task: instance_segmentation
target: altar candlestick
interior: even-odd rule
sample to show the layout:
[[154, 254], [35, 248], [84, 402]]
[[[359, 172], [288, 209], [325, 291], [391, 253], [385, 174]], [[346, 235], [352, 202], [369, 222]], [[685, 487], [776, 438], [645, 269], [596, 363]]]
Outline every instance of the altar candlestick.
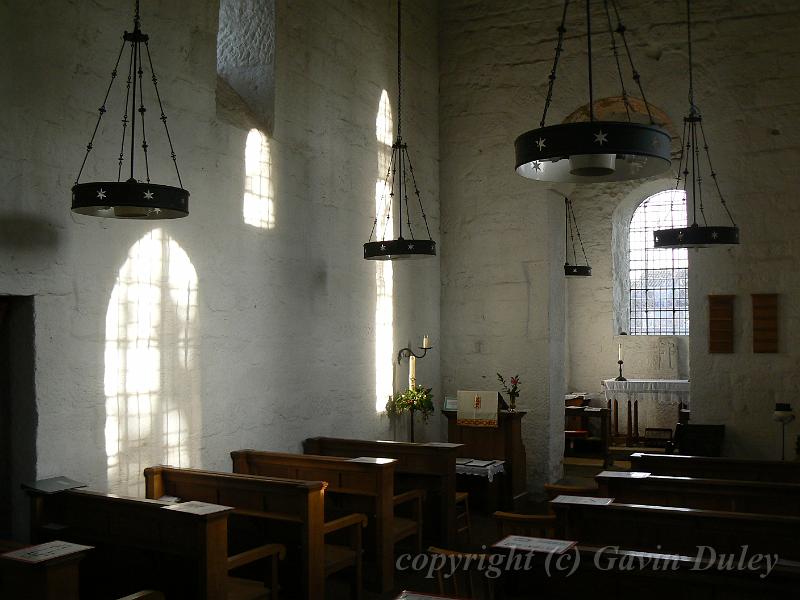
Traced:
[[416, 382], [416, 357], [412, 355], [409, 358], [409, 389], [414, 389]]
[[429, 338], [426, 334], [423, 339], [422, 346], [424, 349], [430, 348], [430, 343]]
[[622, 359], [622, 347], [620, 343], [618, 346], [618, 360], [621, 361]]

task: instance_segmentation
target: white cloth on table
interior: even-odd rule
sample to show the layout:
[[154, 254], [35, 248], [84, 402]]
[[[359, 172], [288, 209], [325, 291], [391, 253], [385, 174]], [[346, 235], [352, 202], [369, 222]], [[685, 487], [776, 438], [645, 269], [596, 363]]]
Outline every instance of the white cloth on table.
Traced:
[[[632, 379], [625, 381], [618, 381], [613, 378], [602, 381], [606, 399], [611, 399], [638, 401], [639, 415], [639, 430], [642, 435], [647, 427], [666, 428], [673, 428], [678, 419], [677, 410], [678, 404], [683, 403], [686, 408], [690, 408], [690, 381], [684, 380]], [[621, 413], [626, 413], [627, 409], [622, 402], [619, 408]]]
[[[482, 461], [475, 459], [465, 462], [457, 462], [456, 467], [456, 473], [479, 476], [487, 478], [489, 482], [493, 481], [495, 475], [504, 473], [504, 461]], [[484, 465], [483, 463], [490, 463]]]

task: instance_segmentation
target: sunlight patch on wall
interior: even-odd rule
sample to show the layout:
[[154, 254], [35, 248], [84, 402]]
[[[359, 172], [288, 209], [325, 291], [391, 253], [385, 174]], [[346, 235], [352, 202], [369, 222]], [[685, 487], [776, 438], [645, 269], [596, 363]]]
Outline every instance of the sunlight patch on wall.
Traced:
[[109, 303], [106, 318], [105, 375], [106, 416], [105, 431], [108, 487], [110, 491], [125, 495], [144, 496], [143, 468], [165, 463], [182, 467], [198, 466], [202, 419], [199, 397], [196, 330], [197, 326], [197, 274], [186, 252], [160, 229], [154, 229], [133, 245], [119, 273]]
[[265, 229], [273, 229], [275, 226], [274, 199], [272, 181], [272, 161], [269, 140], [263, 133], [256, 129], [251, 129], [247, 136], [245, 150], [245, 187], [243, 207], [243, 217], [246, 224]]
[[[375, 359], [376, 371], [376, 411], [380, 412], [384, 410], [388, 398], [393, 392], [394, 329], [393, 324], [393, 267], [391, 261], [376, 261]], [[386, 201], [389, 191], [387, 187], [387, 171], [390, 165], [393, 136], [393, 123], [390, 103], [387, 92], [382, 90], [376, 121], [376, 135], [379, 145], [377, 167], [377, 177], [375, 193], [376, 213], [379, 226], [386, 225], [388, 231], [393, 231], [393, 217], [390, 206]]]

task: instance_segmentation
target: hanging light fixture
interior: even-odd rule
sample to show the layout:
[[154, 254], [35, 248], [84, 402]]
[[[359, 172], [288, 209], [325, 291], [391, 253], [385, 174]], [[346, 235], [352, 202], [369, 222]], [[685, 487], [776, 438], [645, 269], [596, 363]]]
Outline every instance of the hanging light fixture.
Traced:
[[[565, 197], [565, 261], [564, 268], [565, 276], [578, 277], [592, 276], [592, 270], [587, 257], [575, 216], [572, 202], [569, 198]], [[576, 235], [583, 255], [583, 260], [584, 264], [579, 264], [576, 249], [575, 239]], [[572, 252], [572, 263], [570, 263], [570, 248]]]
[[[139, 0], [136, 0], [133, 32], [124, 31], [123, 40], [102, 105], [98, 110], [99, 114], [72, 191], [72, 211], [80, 214], [102, 217], [129, 219], [169, 219], [187, 216], [189, 192], [183, 188], [175, 153], [161, 99], [148, 43], [149, 37], [140, 30]], [[118, 68], [128, 43], [130, 50], [124, 113], [122, 119], [122, 138], [117, 159], [118, 171], [116, 181], [78, 183], [93, 147], [111, 90], [118, 73]], [[142, 53], [143, 45], [160, 113], [176, 174], [179, 187], [151, 183], [145, 120], [147, 110], [144, 105], [143, 88], [144, 61]], [[141, 148], [145, 181], [135, 179], [136, 136], [137, 120], [141, 130]], [[129, 178], [123, 181], [122, 176], [126, 148], [128, 146]]]
[[[392, 146], [391, 159], [384, 182], [381, 201], [386, 208], [386, 219], [380, 239], [373, 240], [378, 234], [378, 218], [376, 214], [368, 242], [364, 244], [364, 258], [368, 260], [390, 260], [420, 258], [436, 255], [436, 242], [432, 239], [428, 223], [406, 144], [401, 136], [402, 116], [402, 58], [401, 47], [402, 21], [401, 0], [397, 2], [397, 78], [398, 92], [397, 111], [398, 117], [397, 136]], [[408, 193], [411, 183], [429, 239], [416, 239], [413, 230]], [[398, 207], [399, 219], [399, 235], [397, 239], [390, 239], [394, 234], [389, 227], [393, 203]], [[404, 203], [407, 222], [407, 232], [410, 238], [405, 238], [403, 234], [403, 213]]]
[[[546, 117], [552, 98], [559, 58], [562, 53], [566, 19], [569, 0], [564, 1], [561, 24], [558, 28], [558, 39], [540, 126], [519, 136], [515, 142], [516, 170], [521, 176], [540, 181], [589, 183], [647, 178], [667, 170], [671, 163], [671, 141], [668, 132], [655, 124], [641, 84], [640, 74], [636, 71], [615, 0], [603, 0], [606, 18], [628, 121], [595, 121], [592, 60], [591, 0], [586, 0], [588, 68], [589, 121], [545, 126]], [[634, 123], [631, 119], [632, 108], [624, 84], [615, 34], [619, 36], [623, 44], [633, 76], [647, 111], [650, 124]], [[613, 29], [609, 1], [614, 10], [617, 26]]]
[[[692, 55], [691, 14], [691, 0], [687, 0], [687, 19], [689, 66], [689, 114], [684, 119], [680, 158], [676, 182], [676, 189], [680, 186], [682, 178], [687, 201], [691, 198], [693, 222], [690, 226], [658, 230], [654, 231], [654, 248], [698, 248], [702, 247], [739, 244], [739, 229], [734, 220], [720, 189], [717, 175], [711, 163], [709, 147], [703, 127], [701, 114], [694, 101]], [[702, 187], [703, 181], [701, 163], [700, 138], [706, 158], [710, 175], [722, 206], [730, 221], [730, 225], [718, 226], [708, 225], [703, 202]], [[704, 225], [699, 225], [697, 219], [698, 208]], [[688, 184], [691, 173], [691, 185]]]

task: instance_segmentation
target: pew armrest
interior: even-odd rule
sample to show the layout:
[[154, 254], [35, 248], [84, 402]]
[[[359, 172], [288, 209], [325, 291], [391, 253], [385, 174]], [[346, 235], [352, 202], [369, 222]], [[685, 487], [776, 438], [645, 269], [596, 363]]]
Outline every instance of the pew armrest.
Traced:
[[354, 513], [325, 523], [323, 529], [324, 534], [328, 534], [343, 529], [359, 525], [362, 527], [367, 527], [367, 518], [364, 514], [358, 513]]
[[229, 557], [227, 562], [229, 571], [231, 570], [258, 560], [271, 557], [281, 559], [285, 559], [286, 549], [282, 544], [266, 544]]
[[395, 507], [412, 501], [422, 502], [425, 498], [426, 494], [424, 490], [417, 489], [415, 490], [411, 490], [403, 493], [397, 494], [393, 497], [393, 502]]
[[145, 591], [141, 591], [124, 597], [118, 600], [164, 600], [164, 594], [158, 591], [147, 590]]

